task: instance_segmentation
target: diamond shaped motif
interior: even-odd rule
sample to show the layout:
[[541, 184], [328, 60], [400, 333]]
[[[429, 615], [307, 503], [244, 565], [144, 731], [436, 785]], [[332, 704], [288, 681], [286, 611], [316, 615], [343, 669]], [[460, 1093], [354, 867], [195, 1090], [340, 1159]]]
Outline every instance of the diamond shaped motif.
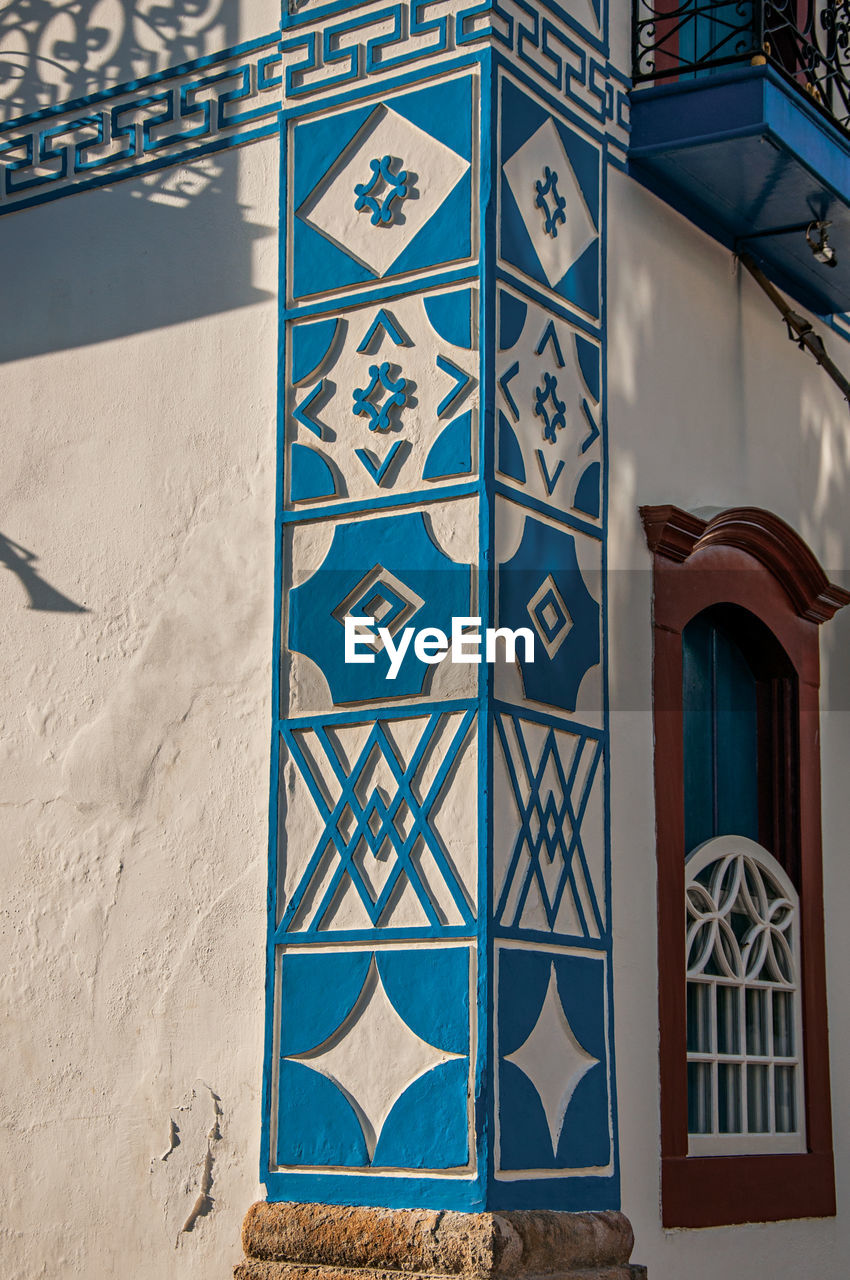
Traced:
[[[455, 152], [390, 108], [382, 105], [376, 108], [355, 137], [297, 211], [297, 215], [376, 275], [383, 276], [442, 204], [469, 168], [469, 163]], [[393, 162], [404, 156], [406, 184], [403, 217], [395, 213], [391, 221], [375, 223], [358, 209], [355, 188], [361, 185], [376, 155]]]
[[[392, 636], [409, 622], [423, 606], [424, 602], [420, 596], [378, 563], [357, 584], [333, 611], [332, 615], [343, 627], [347, 616], [371, 617], [376, 624], [387, 629]], [[383, 647], [380, 641], [376, 640], [376, 648]]]
[[[573, 264], [597, 236], [597, 231], [574, 170], [552, 120], [548, 118], [541, 126], [504, 164], [504, 173], [543, 271], [551, 287], [555, 287]], [[538, 185], [540, 174], [547, 172], [558, 175], [559, 202], [557, 207], [563, 219], [557, 226], [557, 237], [547, 228], [547, 223], [551, 221], [549, 209], [543, 210], [538, 202]]]
[[[446, 908], [441, 904], [447, 893], [460, 920], [469, 924], [474, 918], [467, 892], [430, 819], [473, 721], [473, 711], [466, 711], [457, 724], [438, 712], [429, 716], [409, 760], [404, 762], [381, 721], [374, 724], [355, 759], [349, 763], [323, 729], [307, 751], [298, 733], [287, 730], [283, 734], [325, 825], [297, 886], [291, 894], [281, 921], [281, 936], [291, 932], [317, 933], [333, 927], [333, 907], [338, 895], [352, 887], [373, 927], [379, 927], [391, 917], [396, 896], [409, 884], [421, 908], [426, 928], [445, 924]], [[340, 791], [332, 806], [328, 801], [328, 772]], [[430, 777], [430, 751], [441, 760], [434, 775]], [[423, 786], [422, 771], [429, 768], [428, 784]], [[445, 720], [445, 742], [439, 735]]]
[[565, 640], [573, 625], [569, 611], [550, 573], [529, 601], [527, 608], [536, 631], [550, 659], [554, 657]]
[[520, 822], [496, 906], [496, 919], [510, 927], [532, 927], [526, 910], [535, 898], [539, 899], [541, 919], [554, 932], [574, 933], [588, 938], [599, 937], [604, 927], [582, 840], [582, 825], [601, 756], [601, 742], [573, 735], [560, 746], [554, 730], [547, 731], [538, 754], [532, 756], [519, 717], [501, 716], [495, 721]]

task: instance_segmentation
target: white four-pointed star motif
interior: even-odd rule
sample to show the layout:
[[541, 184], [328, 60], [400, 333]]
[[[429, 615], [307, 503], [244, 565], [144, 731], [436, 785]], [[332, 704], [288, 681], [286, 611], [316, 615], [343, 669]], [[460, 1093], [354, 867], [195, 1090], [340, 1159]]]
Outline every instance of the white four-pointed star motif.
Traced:
[[556, 1156], [568, 1106], [581, 1079], [599, 1060], [581, 1046], [571, 1028], [559, 997], [554, 961], [551, 966], [549, 984], [536, 1024], [523, 1044], [504, 1058], [521, 1070], [531, 1082], [541, 1100], [550, 1134], [553, 1156]]
[[394, 1104], [415, 1080], [438, 1065], [463, 1055], [441, 1051], [417, 1036], [399, 1016], [387, 995], [373, 957], [364, 986], [350, 1014], [326, 1041], [307, 1052], [288, 1057], [321, 1073], [337, 1086], [351, 1104], [360, 1122], [370, 1159], [373, 1155], [383, 1126]]

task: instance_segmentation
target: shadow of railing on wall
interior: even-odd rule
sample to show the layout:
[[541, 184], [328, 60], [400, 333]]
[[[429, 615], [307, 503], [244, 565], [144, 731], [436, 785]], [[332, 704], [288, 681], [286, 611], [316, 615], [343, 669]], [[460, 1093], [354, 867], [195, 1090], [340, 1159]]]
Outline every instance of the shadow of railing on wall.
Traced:
[[239, 6], [230, 0], [75, 0], [61, 4], [51, 0], [10, 0], [0, 10], [0, 123], [126, 82], [140, 78], [229, 47], [237, 39], [235, 17]]

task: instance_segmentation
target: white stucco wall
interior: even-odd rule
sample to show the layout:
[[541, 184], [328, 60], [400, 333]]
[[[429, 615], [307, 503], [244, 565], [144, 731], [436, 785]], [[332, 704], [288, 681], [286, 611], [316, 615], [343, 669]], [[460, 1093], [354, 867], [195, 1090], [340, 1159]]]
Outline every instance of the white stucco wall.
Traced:
[[[0, 981], [4, 1011], [2, 1050], [0, 1269], [5, 1280], [226, 1277], [240, 1256], [239, 1229], [245, 1209], [258, 1196], [273, 601], [278, 145], [272, 139], [154, 177], [75, 197], [4, 219], [0, 247], [5, 322], [0, 339], [0, 555], [8, 567], [0, 573], [0, 913]], [[42, 610], [50, 587], [87, 612]]]
[[[838, 1218], [719, 1229], [665, 1231], [661, 1228], [657, 1035], [655, 830], [651, 698], [651, 561], [638, 515], [639, 505], [672, 503], [686, 509], [751, 505], [773, 510], [803, 535], [835, 581], [848, 585], [850, 530], [846, 516], [850, 468], [848, 408], [838, 391], [811, 359], [788, 342], [782, 321], [746, 273], [734, 274], [730, 254], [622, 173], [609, 174], [609, 278], [610, 602], [612, 741], [612, 844], [615, 932], [615, 1006], [624, 1208], [636, 1230], [635, 1260], [647, 1264], [653, 1280], [802, 1276], [844, 1274], [850, 1241], [846, 1212], [850, 1180], [850, 1142], [844, 1121], [850, 1101], [844, 1064], [850, 1051], [850, 1009], [845, 996], [850, 953], [845, 924], [850, 885], [844, 833], [849, 819], [845, 764], [850, 750], [850, 618], [841, 613], [821, 630], [822, 686], [823, 847], [832, 1088]], [[815, 321], [837, 363], [850, 373], [850, 345]]]

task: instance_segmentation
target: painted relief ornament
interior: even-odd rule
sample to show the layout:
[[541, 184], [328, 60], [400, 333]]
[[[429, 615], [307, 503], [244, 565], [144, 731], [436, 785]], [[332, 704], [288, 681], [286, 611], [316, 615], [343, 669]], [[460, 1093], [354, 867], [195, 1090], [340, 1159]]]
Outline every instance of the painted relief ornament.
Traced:
[[[557, 396], [557, 376], [544, 371], [543, 386], [535, 388], [535, 402], [534, 409], [535, 415], [542, 417], [544, 422], [544, 438], [552, 443], [556, 442], [556, 431], [566, 426], [566, 404]], [[546, 403], [551, 401], [550, 406]]]
[[[545, 221], [545, 232], [555, 238], [558, 233], [558, 222], [566, 224], [566, 200], [564, 196], [560, 195], [557, 188], [558, 176], [547, 164], [544, 168], [544, 181], [535, 180], [536, 197], [535, 204], [543, 210]], [[547, 199], [550, 195], [552, 202], [551, 209]]]
[[[407, 180], [407, 171], [402, 169], [396, 175], [391, 172], [392, 157], [385, 154], [382, 158], [369, 160], [372, 176], [368, 182], [356, 184], [354, 189], [356, 197], [355, 206], [356, 211], [370, 211], [370, 221], [372, 225], [389, 225], [393, 220], [395, 211], [393, 207], [394, 201], [398, 200], [399, 206], [408, 195]], [[385, 188], [382, 196], [376, 196], [375, 192], [382, 189], [382, 183]]]
[[[368, 387], [355, 389], [353, 403], [353, 411], [356, 415], [369, 417], [369, 431], [388, 431], [392, 425], [390, 414], [396, 405], [400, 411], [405, 406], [407, 398], [407, 381], [403, 376], [393, 379], [390, 374], [390, 362], [383, 362], [379, 365], [371, 365], [369, 369], [370, 381]], [[379, 388], [389, 393], [384, 400], [373, 401], [372, 397]]]

